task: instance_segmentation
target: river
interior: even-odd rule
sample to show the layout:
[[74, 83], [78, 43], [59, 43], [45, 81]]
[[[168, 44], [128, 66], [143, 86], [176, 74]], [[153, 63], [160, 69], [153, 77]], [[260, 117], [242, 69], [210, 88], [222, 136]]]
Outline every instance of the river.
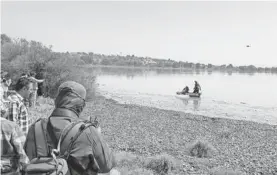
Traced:
[[[267, 123], [273, 125], [277, 125], [277, 74], [265, 73], [257, 73], [253, 74], [243, 73], [211, 72], [201, 72], [174, 70], [158, 70], [148, 69], [126, 68], [109, 68], [93, 68], [93, 71], [96, 76], [97, 88], [100, 94], [108, 98], [112, 98], [120, 103], [134, 104], [184, 112], [195, 114], [204, 115], [210, 117], [215, 117], [253, 121], [263, 123]], [[202, 94], [201, 98], [196, 98], [180, 99], [176, 97], [175, 92], [183, 89], [187, 84], [192, 92], [195, 80], [199, 81], [202, 88]]]

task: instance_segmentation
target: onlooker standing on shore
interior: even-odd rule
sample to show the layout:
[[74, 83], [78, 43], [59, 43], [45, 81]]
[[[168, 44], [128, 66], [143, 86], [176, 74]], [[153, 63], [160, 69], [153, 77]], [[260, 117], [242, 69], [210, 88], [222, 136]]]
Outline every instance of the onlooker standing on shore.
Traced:
[[4, 93], [4, 98], [7, 99], [8, 95], [8, 93], [9, 87], [11, 83], [11, 79], [9, 78], [10, 79], [3, 78], [5, 79], [2, 79], [1, 83]]
[[[100, 173], [108, 173], [115, 165], [115, 157], [102, 136], [100, 126], [90, 125], [86, 127], [85, 123], [89, 122], [79, 118], [86, 104], [86, 89], [81, 84], [71, 81], [67, 81], [60, 85], [57, 96], [55, 100], [55, 108], [48, 119], [46, 132], [51, 138], [55, 147], [58, 145], [58, 139], [65, 128], [73, 123], [82, 122], [77, 129], [71, 128], [73, 132], [68, 131], [65, 137], [62, 139], [60, 153], [62, 155], [66, 152], [70, 154], [67, 157], [67, 162], [71, 173], [75, 175], [83, 174], [92, 175]], [[37, 130], [34, 124], [30, 128], [25, 145], [25, 149], [27, 156], [31, 159], [38, 157], [37, 146], [34, 141]], [[64, 142], [68, 142], [70, 144], [62, 143]]]
[[1, 85], [0, 88], [0, 99], [1, 97], [0, 102], [1, 117], [2, 117], [6, 118], [8, 113], [8, 109], [6, 105], [6, 102], [4, 98], [4, 91]]
[[8, 86], [10, 85], [10, 81], [7, 81], [5, 77], [7, 74], [7, 72], [2, 72], [1, 70], [1, 77], [0, 94], [1, 99], [0, 103], [1, 113], [1, 117], [2, 117], [6, 118], [8, 114], [8, 111], [9, 101], [7, 97]]
[[44, 80], [43, 82], [39, 83], [38, 83], [37, 98], [37, 105], [39, 101], [40, 96], [41, 97], [43, 97], [47, 94], [45, 94], [46, 91], [45, 84], [46, 86], [45, 82], [44, 77], [45, 79], [45, 74], [42, 72], [41, 72], [36, 75], [36, 79], [43, 80]]
[[33, 107], [36, 106], [37, 97], [38, 83], [41, 83], [45, 80], [39, 80], [35, 78], [36, 74], [37, 73], [31, 72], [29, 78], [32, 83], [33, 88], [33, 92], [30, 94], [29, 101], [29, 107]]
[[1, 160], [0, 164], [1, 170], [1, 174], [3, 175], [7, 174], [8, 175], [17, 175], [21, 174], [20, 172], [21, 168], [26, 164], [30, 162], [23, 148], [26, 138], [19, 126], [14, 122], [10, 121], [7, 120], [1, 117], [0, 119], [1, 123], [1, 134], [0, 132], [1, 144], [0, 148], [1, 150]]
[[28, 109], [24, 104], [24, 99], [28, 99], [30, 94], [33, 90], [33, 87], [31, 82], [28, 78], [24, 77], [20, 77], [15, 86], [15, 92], [13, 92], [9, 97], [15, 102], [10, 102], [9, 109], [9, 113], [8, 120], [16, 122], [20, 127], [25, 134], [29, 133], [28, 132], [29, 125], [31, 124], [29, 118], [28, 113]]

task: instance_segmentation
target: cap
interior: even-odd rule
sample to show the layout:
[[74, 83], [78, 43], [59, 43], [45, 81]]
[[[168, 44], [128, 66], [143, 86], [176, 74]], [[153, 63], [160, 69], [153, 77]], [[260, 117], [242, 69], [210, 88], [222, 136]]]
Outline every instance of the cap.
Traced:
[[58, 91], [59, 93], [62, 89], [67, 88], [69, 88], [76, 93], [81, 97], [84, 99], [86, 99], [86, 90], [84, 86], [74, 81], [67, 81], [63, 83], [59, 86]]

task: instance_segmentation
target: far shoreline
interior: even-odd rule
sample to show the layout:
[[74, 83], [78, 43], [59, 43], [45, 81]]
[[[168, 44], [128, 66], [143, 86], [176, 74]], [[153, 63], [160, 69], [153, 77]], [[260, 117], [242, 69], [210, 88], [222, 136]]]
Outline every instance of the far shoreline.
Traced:
[[109, 65], [96, 65], [89, 64], [85, 65], [79, 65], [76, 67], [87, 68], [116, 68], [127, 69], [131, 69], [152, 70], [150, 69], [159, 70], [175, 70], [191, 72], [197, 72], [195, 73], [202, 72], [209, 72], [207, 73], [216, 72], [230, 73], [229, 74], [235, 73], [250, 74], [250, 75], [257, 74], [277, 74], [274, 72], [270, 72], [248, 71], [231, 70], [227, 69], [222, 70], [210, 69], [205, 69], [187, 68], [183, 68], [177, 67], [179, 68], [169, 67], [161, 67], [143, 66], [127, 66]]

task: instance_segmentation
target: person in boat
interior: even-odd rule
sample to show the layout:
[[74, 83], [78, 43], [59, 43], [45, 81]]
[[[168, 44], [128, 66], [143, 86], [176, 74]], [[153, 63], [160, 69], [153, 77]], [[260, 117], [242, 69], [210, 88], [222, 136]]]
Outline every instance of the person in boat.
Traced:
[[196, 81], [195, 80], [195, 84], [193, 93], [200, 93], [198, 92], [202, 89], [201, 88], [200, 84]]
[[186, 95], [188, 92], [189, 94], [189, 87], [187, 86], [182, 90], [181, 94]]

